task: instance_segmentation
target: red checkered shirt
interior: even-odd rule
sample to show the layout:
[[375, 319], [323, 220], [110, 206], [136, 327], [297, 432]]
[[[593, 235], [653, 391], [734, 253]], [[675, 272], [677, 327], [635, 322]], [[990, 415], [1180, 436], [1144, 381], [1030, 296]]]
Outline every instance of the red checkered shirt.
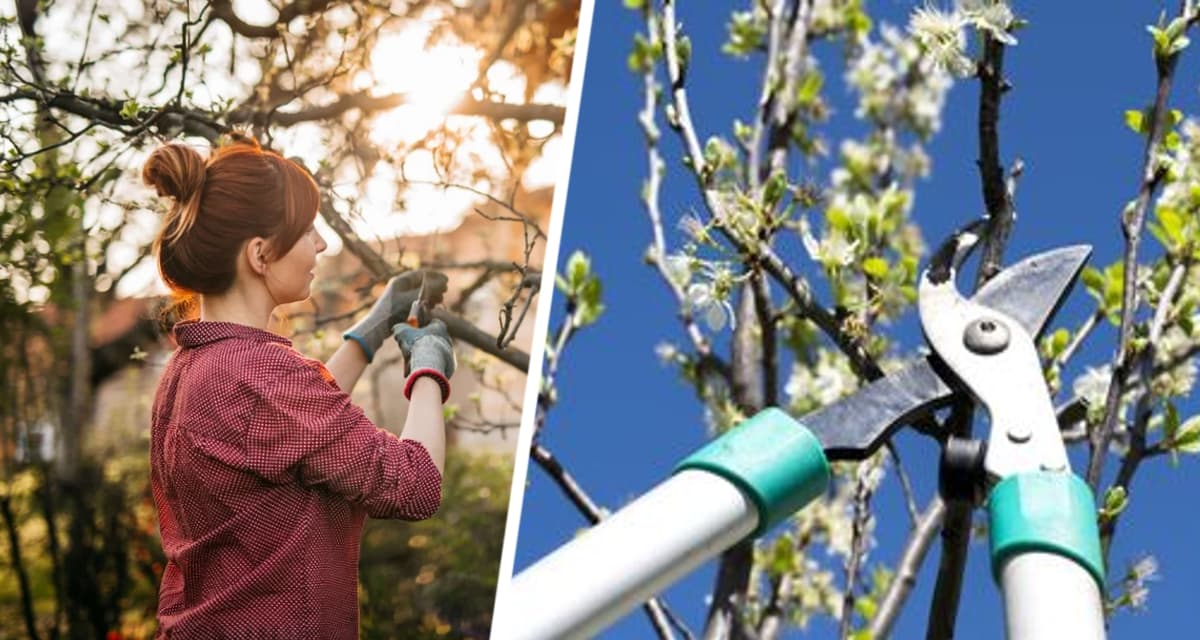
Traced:
[[232, 323], [184, 322], [174, 328], [178, 348], [159, 383], [152, 412], [151, 482], [167, 564], [162, 578], [158, 605], [159, 635], [172, 638], [356, 638], [358, 633], [357, 570], [361, 529], [365, 514], [378, 518], [424, 519], [434, 514], [440, 504], [441, 477], [423, 446], [376, 428], [339, 388], [321, 362], [302, 357], [287, 339], [266, 331]]

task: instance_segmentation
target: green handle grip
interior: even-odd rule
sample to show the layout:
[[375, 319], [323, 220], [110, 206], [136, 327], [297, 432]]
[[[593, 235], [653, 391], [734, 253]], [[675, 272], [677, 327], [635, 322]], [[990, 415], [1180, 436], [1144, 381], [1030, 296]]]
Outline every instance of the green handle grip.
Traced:
[[778, 408], [768, 408], [741, 423], [682, 461], [674, 470], [697, 469], [715, 473], [735, 485], [755, 504], [758, 514], [758, 526], [751, 536], [757, 537], [823, 493], [828, 485], [830, 474], [829, 466], [821, 443], [808, 429]]
[[1026, 472], [1005, 478], [992, 489], [988, 499], [992, 569], [997, 581], [1004, 562], [1011, 557], [1024, 552], [1037, 551], [1058, 554], [1075, 561], [1090, 573], [1103, 593], [1105, 575], [1099, 540], [1094, 500], [1088, 485], [1070, 472]]

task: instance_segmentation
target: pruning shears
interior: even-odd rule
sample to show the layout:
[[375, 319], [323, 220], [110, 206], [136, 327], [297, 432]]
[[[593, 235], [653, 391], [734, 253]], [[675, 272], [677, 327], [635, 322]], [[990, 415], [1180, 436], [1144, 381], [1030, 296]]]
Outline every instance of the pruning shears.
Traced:
[[948, 439], [943, 458], [943, 476], [986, 492], [993, 574], [1003, 592], [1007, 638], [1019, 640], [1105, 637], [1102, 599], [1104, 576], [1093, 493], [1071, 470], [1035, 343], [1066, 297], [1092, 251], [1089, 246], [1069, 246], [1031, 256], [1000, 272], [968, 299], [957, 290], [955, 274], [980, 237], [977, 222], [956, 233], [935, 252], [918, 285], [918, 310], [930, 354], [868, 384], [841, 400], [797, 419], [778, 408], [766, 408], [680, 462], [668, 480], [519, 574], [502, 594], [494, 638], [570, 638], [591, 636], [703, 562], [748, 537], [760, 535], [827, 491], [831, 460], [862, 460], [875, 452], [901, 427], [932, 418], [938, 410], [966, 400], [988, 411], [991, 433], [982, 441]]
[[429, 315], [429, 308], [426, 291], [427, 273], [423, 273], [421, 283], [416, 297], [411, 305], [406, 321], [407, 324], [414, 328], [419, 328], [422, 324], [426, 323]]

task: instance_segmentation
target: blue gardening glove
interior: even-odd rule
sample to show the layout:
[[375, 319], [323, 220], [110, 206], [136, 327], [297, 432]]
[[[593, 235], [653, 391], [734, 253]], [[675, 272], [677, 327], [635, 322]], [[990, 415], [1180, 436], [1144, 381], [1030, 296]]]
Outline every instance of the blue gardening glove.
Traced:
[[446, 401], [450, 393], [449, 377], [453, 375], [455, 368], [455, 355], [446, 325], [440, 320], [435, 319], [423, 327], [415, 328], [405, 323], [396, 324], [392, 329], [396, 340], [405, 357], [407, 378], [404, 390], [405, 397], [410, 398], [412, 388], [416, 380], [425, 376], [435, 379], [440, 385], [442, 392], [442, 403]]
[[447, 287], [447, 277], [442, 273], [433, 271], [415, 270], [397, 276], [391, 280], [383, 294], [375, 303], [367, 315], [352, 327], [343, 335], [344, 339], [353, 340], [361, 346], [368, 362], [372, 361], [375, 354], [390, 334], [392, 325], [404, 322], [419, 294], [424, 275], [425, 281], [425, 299], [431, 307], [441, 302]]

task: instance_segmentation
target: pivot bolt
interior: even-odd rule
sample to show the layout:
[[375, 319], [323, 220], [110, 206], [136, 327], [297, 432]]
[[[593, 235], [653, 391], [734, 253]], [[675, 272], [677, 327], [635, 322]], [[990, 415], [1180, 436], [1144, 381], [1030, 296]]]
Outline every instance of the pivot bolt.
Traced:
[[1010, 332], [1005, 323], [997, 319], [983, 318], [971, 322], [964, 331], [964, 345], [973, 352], [982, 355], [991, 355], [1005, 350], [1010, 343]]

